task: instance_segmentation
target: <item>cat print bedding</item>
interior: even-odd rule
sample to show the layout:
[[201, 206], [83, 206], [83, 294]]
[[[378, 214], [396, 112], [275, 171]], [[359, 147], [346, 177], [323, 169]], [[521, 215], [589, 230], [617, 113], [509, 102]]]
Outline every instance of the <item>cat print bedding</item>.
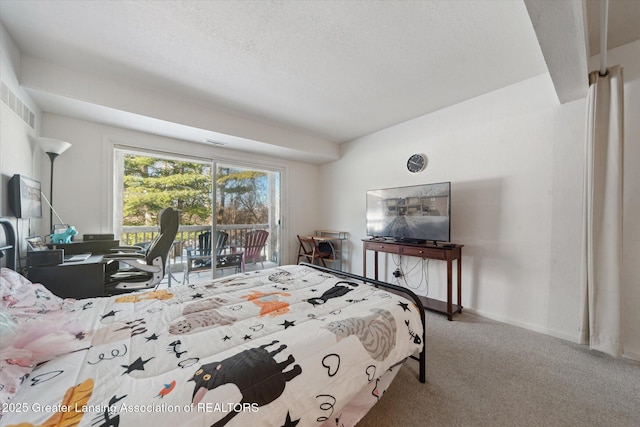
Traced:
[[[0, 352], [6, 364], [31, 364], [32, 372], [22, 374], [16, 394], [2, 401], [2, 425], [117, 426], [295, 426], [354, 425], [380, 396], [403, 361], [423, 348], [420, 311], [411, 300], [350, 279], [342, 279], [306, 266], [286, 266], [249, 273], [243, 273], [214, 281], [106, 298], [63, 300], [47, 294], [49, 307], [22, 319], [8, 304], [20, 286], [3, 284], [3, 310], [24, 325], [48, 325], [31, 329], [46, 346], [57, 346], [59, 354], [29, 360], [11, 356], [9, 348]], [[21, 304], [24, 308], [39, 301]], [[44, 333], [55, 328], [57, 334]]]

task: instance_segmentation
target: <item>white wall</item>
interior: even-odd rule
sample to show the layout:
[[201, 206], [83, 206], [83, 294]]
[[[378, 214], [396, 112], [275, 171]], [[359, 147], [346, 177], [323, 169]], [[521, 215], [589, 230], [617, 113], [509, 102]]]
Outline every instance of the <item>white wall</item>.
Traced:
[[[279, 156], [298, 155], [297, 159], [324, 159], [328, 162], [338, 158], [338, 147], [334, 142], [308, 135], [293, 129], [247, 118], [215, 108], [205, 107], [200, 103], [145, 88], [141, 85], [102, 78], [26, 55], [21, 57], [22, 71], [20, 75], [21, 84], [30, 91], [36, 91], [63, 102], [66, 98], [86, 101], [85, 105], [72, 107], [70, 116], [92, 120], [99, 116], [99, 122], [139, 130], [155, 128], [158, 134], [200, 142], [208, 138], [229, 143], [237, 147], [244, 147], [244, 151], [258, 153], [265, 156]], [[184, 126], [191, 128], [185, 132]]]
[[318, 166], [242, 153], [227, 149], [156, 136], [62, 116], [45, 114], [43, 118], [42, 135], [70, 142], [73, 146], [56, 160], [55, 171], [55, 197], [54, 204], [58, 213], [64, 221], [77, 227], [79, 234], [112, 232], [112, 192], [119, 190], [113, 188], [112, 156], [114, 143], [126, 145], [133, 148], [152, 149], [159, 151], [229, 161], [241, 161], [283, 170], [283, 263], [294, 263], [297, 250], [296, 233], [310, 233], [318, 222], [318, 214], [315, 208], [316, 200], [314, 196], [318, 191]]
[[[365, 192], [370, 189], [446, 181], [452, 181], [452, 241], [463, 244], [463, 307], [484, 316], [577, 342], [579, 338], [580, 314], [580, 268], [582, 188], [585, 131], [585, 99], [559, 105], [548, 74], [537, 77], [344, 144], [341, 160], [321, 167], [321, 179], [327, 189], [322, 198], [322, 227], [349, 231], [351, 252], [350, 271], [362, 273], [362, 239], [365, 238]], [[609, 64], [623, 64], [625, 80], [625, 190], [624, 293], [624, 355], [640, 360], [640, 286], [640, 226], [639, 169], [640, 143], [640, 41], [610, 51]], [[443, 263], [429, 262], [429, 296], [445, 299], [446, 272]], [[405, 170], [406, 159], [417, 151], [429, 156], [429, 164], [424, 172], [413, 176]], [[400, 258], [382, 254], [382, 279], [394, 282], [392, 274]], [[408, 277], [411, 287], [420, 284], [422, 268], [418, 265]], [[408, 258], [401, 261], [406, 268], [415, 267], [416, 259]], [[427, 288], [423, 281], [416, 293], [426, 294]], [[372, 275], [370, 254], [368, 275]]]
[[[0, 24], [0, 76], [3, 87], [7, 90], [6, 96], [0, 104], [0, 216], [7, 217], [14, 217], [8, 205], [7, 185], [10, 178], [15, 174], [21, 174], [37, 180], [41, 179], [42, 171], [40, 167], [36, 167], [46, 155], [40, 150], [35, 149], [29, 138], [36, 134], [40, 120], [40, 109], [20, 86], [16, 76], [19, 72], [20, 55], [19, 51], [4, 27]], [[35, 125], [32, 129], [14, 110], [9, 104], [16, 103], [16, 98], [31, 111], [35, 114]], [[38, 219], [25, 220], [16, 221], [14, 225], [21, 236], [30, 235], [33, 231], [38, 229], [42, 220]], [[12, 96], [7, 95], [11, 92]]]
[[[446, 181], [452, 181], [452, 241], [463, 244], [463, 306], [483, 315], [536, 330], [573, 339], [577, 336], [579, 313], [577, 305], [549, 303], [556, 298], [579, 298], [579, 288], [572, 271], [580, 240], [574, 238], [579, 231], [582, 167], [580, 158], [584, 136], [584, 100], [560, 106], [548, 75], [542, 75], [354, 141], [344, 145], [342, 160], [323, 167], [321, 178], [328, 188], [341, 189], [325, 193], [322, 204], [325, 227], [350, 231], [353, 254], [350, 270], [358, 273], [362, 271], [362, 240], [365, 236], [365, 192], [369, 189]], [[441, 299], [445, 297], [446, 272], [444, 263], [429, 262], [429, 296]], [[430, 158], [426, 171], [413, 175], [405, 170], [406, 159], [414, 152], [423, 152]], [[395, 281], [391, 274], [399, 258], [381, 254], [386, 258], [384, 280]], [[411, 284], [419, 283], [421, 270], [419, 266], [409, 277]], [[562, 275], [572, 280], [559, 284], [551, 276]], [[408, 258], [402, 261], [410, 267], [417, 263], [416, 259]], [[425, 285], [417, 293], [426, 294]]]

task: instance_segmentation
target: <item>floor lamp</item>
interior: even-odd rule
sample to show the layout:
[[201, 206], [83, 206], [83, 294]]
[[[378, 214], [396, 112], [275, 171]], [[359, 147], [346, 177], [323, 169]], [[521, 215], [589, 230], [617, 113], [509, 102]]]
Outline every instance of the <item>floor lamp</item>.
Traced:
[[50, 227], [52, 233], [53, 231], [53, 189], [54, 167], [54, 162], [57, 157], [71, 147], [71, 144], [68, 142], [51, 138], [39, 137], [34, 138], [36, 143], [49, 157], [51, 162], [50, 175], [50, 190], [49, 195], [50, 217]]

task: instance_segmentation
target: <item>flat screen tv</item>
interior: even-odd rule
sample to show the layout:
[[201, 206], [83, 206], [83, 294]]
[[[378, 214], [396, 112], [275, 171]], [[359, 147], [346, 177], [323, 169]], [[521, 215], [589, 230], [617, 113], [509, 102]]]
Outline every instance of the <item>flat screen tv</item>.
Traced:
[[450, 242], [450, 204], [451, 186], [450, 182], [437, 183], [372, 190], [367, 191], [366, 199], [366, 229], [368, 236], [389, 238], [401, 242], [423, 243], [430, 241], [434, 242]]
[[41, 192], [41, 186], [40, 182], [24, 176], [16, 174], [9, 181], [9, 205], [16, 218], [42, 218]]

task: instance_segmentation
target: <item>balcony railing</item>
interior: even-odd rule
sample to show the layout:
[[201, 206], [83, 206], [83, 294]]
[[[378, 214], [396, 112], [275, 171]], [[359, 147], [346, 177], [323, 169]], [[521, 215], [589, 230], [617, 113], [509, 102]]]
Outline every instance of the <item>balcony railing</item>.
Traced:
[[[191, 225], [180, 225], [176, 236], [174, 245], [170, 254], [170, 262], [173, 264], [181, 264], [183, 256], [186, 256], [186, 247], [197, 247], [199, 235], [204, 232], [211, 231], [211, 226]], [[157, 226], [123, 226], [123, 230], [120, 242], [123, 245], [143, 245], [151, 241], [157, 235], [159, 231]], [[227, 244], [230, 246], [241, 246], [244, 241], [247, 232], [260, 229], [269, 231], [271, 236], [273, 234], [269, 228], [269, 224], [238, 224], [234, 225], [217, 225], [218, 230], [227, 232], [229, 236]], [[277, 261], [277, 251], [274, 247], [275, 245], [268, 238], [266, 248], [266, 260]]]

